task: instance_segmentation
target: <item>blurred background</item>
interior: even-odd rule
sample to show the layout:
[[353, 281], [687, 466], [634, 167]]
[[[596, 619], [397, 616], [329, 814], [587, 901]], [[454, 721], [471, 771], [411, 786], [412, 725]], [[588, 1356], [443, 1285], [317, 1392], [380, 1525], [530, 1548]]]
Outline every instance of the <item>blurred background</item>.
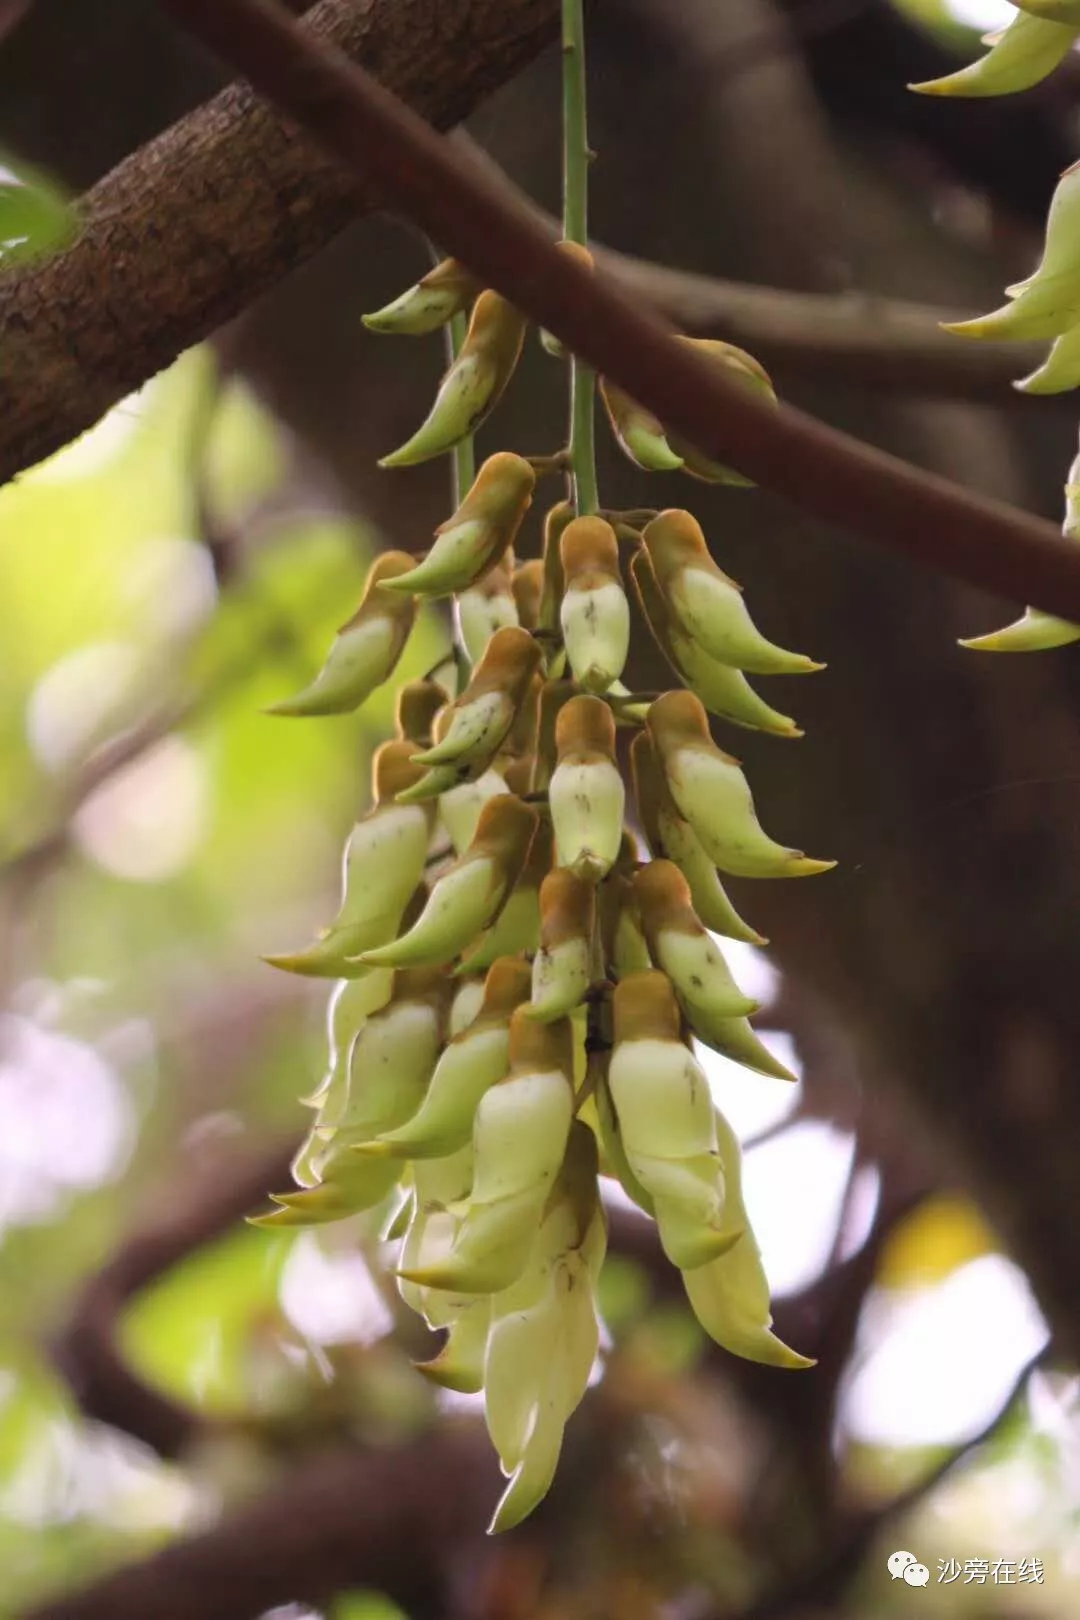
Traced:
[[[360, 1218], [291, 1237], [242, 1224], [284, 1173], [325, 1060], [326, 988], [273, 971], [259, 956], [301, 945], [335, 910], [341, 847], [366, 799], [369, 755], [391, 728], [392, 693], [381, 691], [359, 716], [294, 723], [262, 712], [313, 675], [379, 547], [421, 548], [447, 510], [444, 468], [380, 474], [373, 464], [419, 420], [443, 364], [439, 343], [387, 343], [358, 322], [424, 271], [426, 244], [403, 224], [376, 218], [354, 227], [226, 330], [111, 411], [88, 435], [0, 491], [0, 1614], [379, 1620], [392, 1616], [824, 1620], [824, 1616], [1063, 1616], [1076, 1612], [1080, 1589], [1080, 671], [1076, 649], [1000, 661], [956, 647], [1018, 608], [937, 579], [808, 521], [762, 491], [694, 491], [695, 510], [768, 635], [828, 661], [828, 672], [788, 693], [807, 739], [723, 738], [744, 760], [767, 827], [841, 863], [820, 885], [732, 886], [773, 947], [731, 953], [742, 985], [767, 1000], [766, 1037], [802, 1077], [795, 1089], [706, 1056], [714, 1092], [747, 1146], [747, 1194], [786, 1339], [819, 1363], [800, 1377], [736, 1362], [698, 1332], [647, 1225], [616, 1203], [604, 1289], [605, 1371], [571, 1425], [555, 1490], [533, 1522], [493, 1543], [482, 1534], [498, 1485], [472, 1401], [436, 1396], [409, 1367], [423, 1343], [386, 1282], [375, 1223]], [[1014, 8], [991, 0], [598, 0], [589, 10], [595, 238], [612, 249], [740, 289], [768, 287], [752, 346], [786, 397], [910, 459], [1056, 519], [1077, 430], [1071, 402], [1019, 400], [1007, 386], [1026, 366], [897, 365], [885, 335], [898, 300], [946, 311], [987, 309], [1034, 264], [1049, 190], [1080, 147], [1080, 72], [1072, 58], [1037, 91], [999, 102], [930, 102], [904, 89], [971, 59]], [[29, 163], [73, 195], [218, 87], [213, 67], [138, 0], [35, 0], [0, 41], [0, 135], [17, 189]], [[558, 59], [550, 52], [476, 112], [470, 132], [545, 207], [558, 206]], [[562, 373], [535, 344], [480, 447], [544, 451], [561, 442]], [[600, 487], [615, 506], [683, 504], [682, 485], [643, 476], [603, 446]], [[399, 674], [421, 675], [449, 645], [446, 622], [429, 609]], [[898, 1577], [897, 1550], [928, 1566], [923, 1590]], [[837, 334], [881, 325], [852, 357]], [[697, 306], [694, 330], [733, 335]], [[642, 647], [636, 684], [658, 685]]]

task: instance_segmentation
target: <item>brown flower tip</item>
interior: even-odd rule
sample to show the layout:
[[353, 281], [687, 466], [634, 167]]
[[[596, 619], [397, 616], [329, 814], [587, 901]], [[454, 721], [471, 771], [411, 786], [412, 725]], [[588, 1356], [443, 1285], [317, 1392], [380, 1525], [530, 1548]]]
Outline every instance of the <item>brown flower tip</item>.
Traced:
[[591, 939], [595, 915], [595, 886], [567, 868], [556, 868], [545, 877], [540, 890], [541, 925], [541, 940], [545, 948], [550, 950], [570, 939], [580, 938]]
[[591, 695], [578, 695], [569, 699], [558, 712], [555, 731], [556, 746], [559, 760], [576, 753], [601, 753], [614, 760], [615, 748], [615, 723], [610, 708], [600, 699]]
[[647, 864], [636, 873], [633, 882], [646, 933], [651, 936], [660, 929], [673, 928], [683, 932], [700, 933], [702, 928], [693, 911], [691, 891], [685, 878], [677, 866], [665, 859], [658, 859]]
[[412, 786], [424, 775], [424, 767], [412, 763], [411, 756], [415, 750], [415, 743], [411, 740], [402, 738], [389, 741], [379, 746], [373, 755], [372, 764], [372, 794], [378, 806], [390, 802], [400, 793]]
[[407, 573], [416, 566], [416, 558], [400, 550], [390, 550], [381, 553], [374, 559], [368, 571], [360, 604], [355, 614], [341, 626], [339, 634], [364, 620], [379, 614], [399, 618], [416, 612], [412, 598], [399, 592], [382, 588], [382, 582]]
[[526, 1005], [516, 1008], [511, 1017], [509, 1053], [511, 1072], [518, 1075], [557, 1069], [573, 1080], [573, 1030], [569, 1017], [544, 1023], [530, 1017]]
[[528, 963], [517, 957], [499, 957], [488, 971], [484, 984], [483, 1000], [477, 1017], [505, 1020], [516, 1008], [529, 1001], [531, 993], [531, 969]]
[[467, 353], [486, 348], [498, 357], [501, 363], [508, 369], [515, 363], [521, 349], [527, 320], [510, 302], [492, 289], [484, 289], [475, 302], [461, 353]]
[[755, 386], [772, 395], [774, 391], [770, 376], [758, 360], [746, 351], [734, 345], [719, 340], [679, 334], [679, 340], [726, 368], [742, 376]]
[[527, 631], [518, 626], [503, 626], [494, 632], [488, 641], [480, 662], [476, 665], [467, 689], [458, 701], [459, 707], [493, 689], [511, 692], [522, 690], [540, 666], [542, 655], [540, 646]]
[[535, 760], [533, 755], [522, 755], [498, 767], [510, 792], [520, 797], [524, 797], [531, 791]]
[[583, 245], [573, 241], [562, 239], [555, 244], [556, 248], [566, 256], [574, 259], [589, 269], [594, 269], [594, 259], [590, 251]]
[[643, 540], [658, 582], [662, 588], [676, 571], [687, 565], [703, 566], [710, 569], [715, 567], [701, 526], [691, 513], [683, 509], [667, 509], [649, 522], [643, 532]]
[[395, 970], [392, 1001], [396, 1003], [407, 1001], [425, 1001], [439, 1007], [449, 1000], [450, 983], [443, 967], [415, 966]]
[[521, 625], [530, 632], [538, 627], [544, 582], [544, 562], [537, 557], [521, 564], [513, 571], [512, 590]]
[[447, 694], [443, 687], [433, 680], [412, 681], [403, 686], [398, 695], [395, 711], [395, 725], [399, 739], [407, 739], [410, 743], [426, 745], [431, 737], [435, 715], [448, 703]]
[[683, 690], [665, 693], [651, 704], [646, 719], [646, 727], [661, 758], [667, 749], [689, 744], [713, 746], [707, 713], [699, 699], [691, 692]]
[[483, 284], [459, 261], [451, 257], [441, 261], [420, 279], [419, 286], [426, 289], [457, 293], [466, 303], [482, 292]]
[[660, 812], [670, 807], [670, 798], [650, 735], [645, 729], [637, 733], [631, 745], [630, 753], [631, 773], [635, 800], [647, 840], [654, 849], [660, 844]]
[[613, 1000], [615, 1044], [645, 1038], [678, 1041], [680, 1037], [680, 1014], [672, 985], [665, 974], [656, 970], [628, 974], [616, 987]]
[[523, 866], [536, 831], [538, 820], [537, 810], [514, 795], [500, 794], [483, 805], [469, 853], [491, 856], [506, 865]]
[[554, 829], [549, 815], [545, 809], [538, 811], [537, 827], [520, 880], [521, 884], [539, 889], [545, 877], [552, 869], [555, 857]]
[[563, 531], [560, 541], [560, 556], [566, 583], [571, 584], [583, 575], [598, 573], [619, 578], [618, 540], [610, 524], [599, 518], [590, 516], [573, 519]]

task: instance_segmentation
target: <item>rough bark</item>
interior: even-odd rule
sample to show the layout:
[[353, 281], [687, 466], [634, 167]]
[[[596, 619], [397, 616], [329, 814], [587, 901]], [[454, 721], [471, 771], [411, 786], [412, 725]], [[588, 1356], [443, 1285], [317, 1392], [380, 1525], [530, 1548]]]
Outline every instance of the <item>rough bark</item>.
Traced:
[[[326, 243], [366, 205], [351, 176], [316, 152], [292, 124], [273, 113], [243, 86], [232, 86], [107, 176], [86, 198], [80, 240], [50, 263], [0, 281], [0, 329], [4, 358], [0, 376], [0, 416], [6, 424], [0, 458], [0, 480], [42, 458], [90, 427], [108, 407], [214, 330]], [[307, 25], [359, 59], [386, 85], [441, 129], [458, 123], [485, 95], [520, 69], [552, 38], [559, 6], [552, 0], [410, 0], [322, 0]]]

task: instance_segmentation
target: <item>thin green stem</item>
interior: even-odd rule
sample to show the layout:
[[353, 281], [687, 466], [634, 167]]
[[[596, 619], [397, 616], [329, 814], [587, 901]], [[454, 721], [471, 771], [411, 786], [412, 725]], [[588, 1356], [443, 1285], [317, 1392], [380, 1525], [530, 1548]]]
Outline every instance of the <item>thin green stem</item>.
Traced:
[[[587, 246], [588, 170], [592, 155], [588, 145], [583, 0], [562, 0], [563, 102], [563, 237], [568, 241]], [[579, 516], [595, 514], [600, 508], [595, 463], [594, 423], [595, 413], [595, 372], [577, 357], [570, 358], [570, 447], [576, 510]]]

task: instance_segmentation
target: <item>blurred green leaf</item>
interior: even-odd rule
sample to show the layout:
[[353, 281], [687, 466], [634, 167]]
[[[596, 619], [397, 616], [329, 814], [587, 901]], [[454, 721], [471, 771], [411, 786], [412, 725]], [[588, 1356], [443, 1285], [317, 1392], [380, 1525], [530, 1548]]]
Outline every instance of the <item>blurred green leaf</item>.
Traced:
[[281, 1272], [293, 1240], [289, 1235], [267, 1234], [242, 1225], [225, 1238], [187, 1258], [135, 1301], [122, 1320], [121, 1339], [124, 1351], [143, 1374], [172, 1395], [192, 1401], [207, 1411], [235, 1412], [249, 1407], [252, 1397], [250, 1370], [256, 1333], [265, 1323], [279, 1320], [278, 1294]]
[[0, 170], [5, 171], [0, 183], [0, 262], [12, 252], [20, 258], [56, 250], [72, 239], [76, 230], [76, 217], [63, 192], [40, 172], [6, 154], [0, 153]]

